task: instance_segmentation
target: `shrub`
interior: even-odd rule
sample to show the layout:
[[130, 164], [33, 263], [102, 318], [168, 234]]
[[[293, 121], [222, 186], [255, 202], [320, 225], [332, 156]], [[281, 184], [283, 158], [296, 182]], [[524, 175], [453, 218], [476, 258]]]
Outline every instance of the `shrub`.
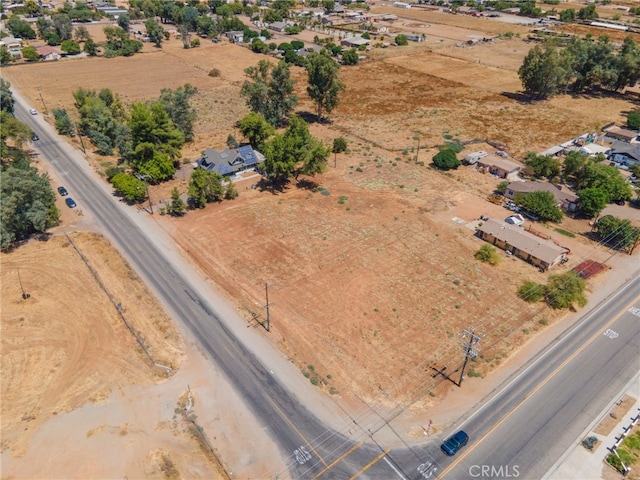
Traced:
[[475, 258], [483, 262], [488, 263], [494, 266], [500, 263], [501, 259], [495, 247], [489, 244], [483, 244], [480, 248], [476, 253]]
[[221, 72], [220, 71], [219, 69], [215, 68], [214, 68], [210, 70], [208, 74], [211, 77], [219, 77]]
[[434, 156], [432, 160], [434, 164], [438, 169], [444, 170], [457, 169], [462, 163], [458, 160], [454, 151], [450, 149], [444, 149]]
[[628, 113], [627, 118], [627, 126], [632, 129], [636, 130], [640, 129], [640, 112], [636, 111], [632, 111]]
[[523, 300], [532, 303], [539, 301], [544, 296], [545, 292], [545, 286], [529, 280], [526, 280], [522, 285], [518, 291], [518, 296]]

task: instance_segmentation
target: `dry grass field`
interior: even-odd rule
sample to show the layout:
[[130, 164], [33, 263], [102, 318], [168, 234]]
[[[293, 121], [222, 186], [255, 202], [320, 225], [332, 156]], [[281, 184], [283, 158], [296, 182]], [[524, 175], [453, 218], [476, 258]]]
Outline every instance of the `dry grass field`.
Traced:
[[[381, 402], [412, 397], [435, 363], [454, 365], [461, 360], [458, 334], [471, 326], [485, 334], [485, 349], [474, 370], [485, 375], [540, 326], [536, 308], [519, 301], [514, 294], [523, 279], [543, 280], [545, 276], [527, 265], [507, 258], [495, 269], [475, 261], [473, 255], [480, 245], [472, 230], [451, 220], [455, 216], [471, 222], [483, 213], [507, 215], [483, 200], [498, 181], [467, 170], [444, 175], [414, 161], [419, 140], [419, 159], [428, 165], [437, 145], [447, 139], [500, 141], [517, 160], [528, 150], [540, 150], [622, 118], [622, 113], [637, 105], [636, 95], [560, 97], [544, 102], [530, 103], [521, 97], [517, 69], [531, 45], [519, 39], [501, 39], [467, 48], [456, 47], [455, 39], [474, 34], [502, 33], [524, 29], [483, 19], [413, 11], [410, 21], [431, 25], [438, 36], [455, 40], [375, 50], [358, 66], [341, 69], [340, 75], [347, 87], [329, 123], [311, 125], [312, 133], [328, 142], [341, 134], [349, 141], [350, 152], [340, 155], [329, 173], [314, 179], [328, 194], [294, 185], [279, 194], [249, 188], [256, 178], [240, 183], [240, 198], [177, 218], [158, 219], [209, 278], [214, 279], [243, 312], [260, 312], [265, 283], [269, 284], [274, 307], [272, 339], [305, 372], [311, 366], [335, 391], [353, 391], [365, 398]], [[222, 148], [229, 133], [241, 138], [234, 124], [248, 111], [239, 95], [244, 69], [262, 58], [237, 45], [204, 43], [200, 48], [184, 50], [180, 42], [172, 39], [159, 50], [147, 44], [142, 54], [122, 59], [79, 59], [39, 65], [11, 66], [2, 73], [35, 106], [39, 106], [38, 87], [50, 108], [63, 107], [73, 112], [71, 92], [79, 87], [98, 89], [109, 87], [127, 102], [157, 98], [161, 88], [190, 83], [200, 89], [195, 101], [199, 113], [195, 141], [185, 149], [185, 158], [194, 158], [207, 147]], [[577, 240], [560, 237], [558, 241], [571, 246], [574, 257], [565, 268], [570, 268], [585, 256], [600, 261], [604, 255], [578, 236]], [[305, 72], [294, 68], [302, 113], [315, 110], [305, 93]], [[168, 198], [172, 183], [152, 189], [153, 199]], [[207, 76], [212, 67], [220, 69], [220, 77]], [[97, 169], [104, 160], [88, 154]], [[552, 321], [555, 314], [545, 311], [540, 315]], [[178, 179], [175, 184], [185, 191], [187, 183]], [[589, 226], [578, 224], [576, 234]]]

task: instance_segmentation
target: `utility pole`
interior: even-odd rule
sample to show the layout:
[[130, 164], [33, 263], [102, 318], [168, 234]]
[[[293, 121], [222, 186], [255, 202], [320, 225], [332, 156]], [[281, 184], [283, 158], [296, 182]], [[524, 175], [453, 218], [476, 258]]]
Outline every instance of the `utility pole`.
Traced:
[[268, 285], [266, 282], [265, 284], [266, 305], [262, 308], [266, 308], [266, 321], [262, 323], [263, 328], [265, 328], [265, 330], [269, 332], [270, 330], [270, 307], [274, 305], [274, 304], [269, 303], [268, 294]]
[[463, 345], [465, 357], [459, 381], [456, 386], [460, 387], [464, 377], [465, 368], [466, 368], [469, 358], [475, 358], [478, 354], [478, 349], [474, 347], [478, 344], [482, 336], [475, 334], [473, 328], [468, 330], [464, 330], [462, 335], [466, 341], [468, 336], [468, 341], [464, 342]]
[[78, 136], [80, 140], [82, 150], [85, 155], [86, 153], [86, 151], [82, 136], [80, 130], [76, 124], [76, 131]]
[[17, 269], [18, 273], [19, 282], [22, 294], [22, 298], [25, 300], [29, 298], [30, 298], [30, 294], [26, 292], [24, 288], [22, 283], [19, 269]]
[[415, 160], [416, 164], [418, 161], [420, 146], [420, 137], [413, 137], [417, 139], [417, 147]]
[[48, 114], [47, 107], [42, 95], [40, 87], [37, 87], [38, 92], [43, 105], [43, 112], [44, 114]]

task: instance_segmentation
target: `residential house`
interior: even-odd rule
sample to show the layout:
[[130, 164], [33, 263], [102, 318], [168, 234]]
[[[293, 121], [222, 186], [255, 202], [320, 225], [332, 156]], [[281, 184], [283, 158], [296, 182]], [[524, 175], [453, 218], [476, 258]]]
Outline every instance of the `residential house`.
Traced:
[[640, 145], [630, 144], [618, 141], [613, 143], [608, 158], [608, 160], [624, 165], [629, 166], [636, 164], [640, 164]]
[[358, 37], [352, 37], [346, 38], [341, 41], [341, 46], [349, 48], [358, 48], [361, 46], [365, 46], [369, 44], [370, 40], [362, 37], [356, 36]]
[[516, 181], [509, 183], [505, 192], [505, 197], [514, 200], [517, 194], [525, 195], [537, 191], [546, 191], [552, 193], [557, 202], [557, 205], [566, 211], [575, 212], [578, 207], [578, 199], [576, 195], [568, 191], [564, 190], [561, 186], [557, 186], [547, 182], [535, 182], [526, 180], [528, 181]]
[[611, 138], [617, 140], [623, 141], [628, 143], [632, 143], [636, 140], [638, 136], [638, 132], [625, 127], [619, 127], [614, 125], [604, 129], [606, 136]]
[[63, 55], [62, 51], [59, 47], [44, 45], [46, 46], [41, 46], [35, 48], [40, 58], [45, 61], [52, 61], [59, 60]]
[[286, 21], [281, 21], [279, 22], [274, 22], [270, 24], [268, 24], [268, 28], [271, 30], [278, 32], [284, 32], [285, 30], [289, 25]]
[[513, 255], [526, 261], [544, 271], [566, 261], [569, 250], [556, 244], [551, 240], [545, 240], [517, 226], [494, 219], [488, 219], [477, 230], [477, 235], [482, 239], [508, 252]]
[[205, 150], [204, 154], [200, 159], [196, 160], [197, 167], [225, 176], [230, 176], [247, 170], [254, 169], [264, 162], [265, 158], [260, 152], [256, 151], [249, 145], [245, 145], [240, 147], [219, 151], [209, 148]]
[[12, 36], [1, 38], [0, 42], [0, 46], [5, 46], [13, 58], [16, 60], [21, 58], [22, 40], [21, 38], [16, 38]]
[[230, 31], [225, 33], [230, 42], [237, 44], [239, 43], [243, 43], [244, 39], [244, 32], [242, 31]]
[[509, 179], [516, 179], [522, 167], [518, 164], [512, 161], [500, 157], [494, 154], [488, 154], [487, 156], [478, 160], [476, 164], [479, 170], [485, 171], [500, 178]]

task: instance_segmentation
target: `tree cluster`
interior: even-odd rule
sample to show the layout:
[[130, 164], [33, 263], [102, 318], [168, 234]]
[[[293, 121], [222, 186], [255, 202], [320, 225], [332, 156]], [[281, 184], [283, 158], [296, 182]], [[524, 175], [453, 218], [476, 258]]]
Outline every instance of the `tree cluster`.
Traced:
[[525, 281], [518, 291], [518, 296], [525, 301], [533, 303], [542, 300], [554, 309], [568, 309], [575, 311], [576, 306], [582, 307], [587, 304], [587, 299], [585, 295], [586, 285], [585, 280], [572, 271], [564, 273], [550, 276], [547, 285], [543, 285], [532, 281]]
[[525, 92], [529, 95], [539, 98], [546, 98], [555, 94], [569, 90], [576, 93], [595, 88], [601, 88], [613, 91], [621, 90], [628, 86], [634, 86], [640, 77], [640, 48], [632, 37], [626, 37], [617, 54], [608, 36], [603, 36], [595, 41], [589, 38], [582, 39], [577, 37], [572, 38], [565, 48], [561, 48], [551, 39], [541, 45], [537, 45], [529, 51], [518, 72]]
[[13, 117], [13, 100], [9, 83], [0, 78], [0, 238], [0, 250], [9, 250], [18, 242], [25, 240], [31, 235], [44, 232], [49, 228], [58, 224], [59, 213], [55, 204], [55, 195], [51, 187], [49, 176], [45, 173], [41, 173], [31, 165], [31, 158], [22, 148], [23, 143], [33, 134], [30, 128]]
[[634, 227], [629, 220], [616, 217], [610, 215], [606, 215], [599, 219], [596, 224], [596, 230], [602, 242], [619, 250], [624, 250], [633, 246], [638, 240], [640, 236], [640, 228]]
[[590, 218], [598, 215], [609, 202], [630, 199], [633, 193], [631, 187], [617, 168], [603, 163], [604, 156], [600, 155], [593, 157], [574, 150], [566, 155], [563, 162], [554, 157], [530, 153], [525, 157], [526, 173], [535, 178], [546, 178], [551, 181], [562, 181], [571, 183], [578, 195], [580, 212]]

